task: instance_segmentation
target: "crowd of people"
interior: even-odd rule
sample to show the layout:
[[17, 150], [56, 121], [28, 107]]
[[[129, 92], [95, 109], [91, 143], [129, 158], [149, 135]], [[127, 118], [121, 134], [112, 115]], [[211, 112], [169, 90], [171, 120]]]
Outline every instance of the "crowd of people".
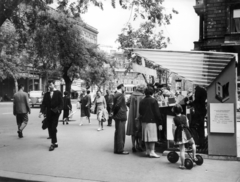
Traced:
[[[166, 97], [174, 97], [167, 87], [166, 87], [157, 83], [154, 85], [150, 84], [146, 85], [141, 84], [136, 86], [132, 94], [128, 100], [126, 100], [125, 93], [125, 88], [123, 84], [118, 85], [117, 90], [114, 94], [107, 90], [105, 97], [99, 89], [97, 92], [96, 97], [92, 100], [89, 90], [83, 89], [79, 98], [81, 119], [79, 125], [83, 126], [83, 118], [87, 118], [89, 125], [91, 122], [91, 113], [97, 115], [98, 125], [97, 131], [101, 131], [105, 129], [103, 123], [107, 120], [107, 126], [112, 126], [112, 120], [115, 120], [114, 146], [114, 153], [126, 155], [130, 153], [124, 149], [126, 135], [131, 136], [132, 146], [132, 152], [145, 152], [145, 155], [152, 158], [159, 158], [160, 156], [155, 153], [155, 143], [165, 136], [166, 123], [164, 114], [159, 107], [159, 101], [166, 100]], [[58, 147], [57, 132], [57, 128], [60, 114], [63, 110], [63, 124], [68, 124], [69, 118], [69, 114], [72, 109], [71, 100], [67, 91], [64, 92], [64, 96], [63, 98], [62, 93], [55, 88], [54, 81], [49, 81], [48, 86], [48, 91], [44, 95], [40, 110], [39, 117], [43, 114], [46, 119], [48, 128], [49, 137], [52, 141], [48, 151], [52, 151]], [[180, 168], [184, 168], [184, 144], [188, 143], [192, 144], [194, 159], [195, 161], [196, 148], [194, 140], [189, 129], [189, 122], [187, 117], [183, 113], [183, 107], [179, 104], [177, 104], [171, 108], [171, 112], [175, 115], [173, 120], [175, 124], [174, 140], [175, 144], [179, 145], [180, 149], [181, 164]], [[14, 95], [13, 112], [16, 117], [18, 128], [19, 139], [23, 137], [23, 130], [26, 126], [28, 121], [28, 114], [31, 112], [28, 101], [28, 97], [24, 90], [23, 86], [19, 84], [19, 91]], [[193, 100], [189, 97], [185, 98], [186, 104], [193, 105], [196, 115], [193, 117], [199, 125], [201, 130], [204, 125], [203, 120], [206, 114], [205, 106], [206, 94], [206, 90], [197, 85], [195, 93], [195, 99]], [[204, 135], [204, 131], [200, 131], [199, 136]], [[161, 131], [160, 137], [158, 130]]]

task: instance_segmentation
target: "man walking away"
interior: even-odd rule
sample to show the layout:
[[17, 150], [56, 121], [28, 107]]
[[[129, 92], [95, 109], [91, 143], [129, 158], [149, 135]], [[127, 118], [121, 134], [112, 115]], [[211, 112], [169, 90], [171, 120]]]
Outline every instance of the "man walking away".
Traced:
[[125, 89], [123, 84], [121, 84], [116, 88], [118, 89], [115, 95], [114, 95], [113, 114], [113, 118], [115, 121], [115, 127], [114, 146], [114, 153], [117, 154], [121, 154], [126, 155], [130, 153], [126, 151], [124, 151], [125, 137], [125, 126], [127, 118], [127, 108], [125, 99], [124, 92]]
[[26, 126], [28, 122], [28, 113], [30, 114], [31, 112], [29, 104], [28, 95], [25, 91], [24, 93], [24, 86], [20, 84], [19, 83], [18, 90], [19, 90], [18, 92], [14, 94], [13, 100], [13, 113], [16, 117], [18, 128], [18, 134], [19, 138], [23, 138], [23, 130]]
[[106, 91], [105, 99], [107, 106], [107, 110], [109, 114], [108, 123], [107, 127], [108, 126], [111, 126], [112, 124], [112, 116], [111, 116], [113, 104], [113, 100], [114, 96], [112, 94], [111, 95], [107, 89]]
[[40, 115], [39, 115], [40, 117], [42, 113], [46, 112], [46, 118], [48, 123], [48, 127], [50, 132], [51, 140], [52, 143], [49, 149], [49, 151], [53, 151], [54, 149], [58, 147], [57, 140], [57, 132], [58, 120], [61, 113], [61, 111], [63, 108], [63, 100], [62, 93], [59, 91], [55, 89], [55, 82], [53, 81], [49, 81], [48, 85], [49, 89], [49, 92], [45, 93], [42, 103], [41, 108]]

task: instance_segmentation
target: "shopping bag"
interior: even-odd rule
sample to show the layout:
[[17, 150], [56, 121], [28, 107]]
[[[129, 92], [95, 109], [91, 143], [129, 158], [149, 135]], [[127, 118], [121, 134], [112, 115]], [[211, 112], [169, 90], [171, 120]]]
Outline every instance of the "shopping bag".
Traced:
[[80, 109], [80, 102], [78, 101], [76, 105], [76, 108], [79, 109]]
[[90, 109], [90, 113], [95, 114], [96, 114], [96, 104], [92, 104]]
[[70, 111], [69, 116], [67, 117], [72, 118], [73, 116], [76, 112], [77, 111]]

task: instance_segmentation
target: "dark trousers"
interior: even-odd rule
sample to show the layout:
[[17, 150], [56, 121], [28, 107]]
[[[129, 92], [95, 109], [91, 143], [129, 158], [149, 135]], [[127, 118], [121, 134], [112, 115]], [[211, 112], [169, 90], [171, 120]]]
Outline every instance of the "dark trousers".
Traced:
[[125, 139], [125, 127], [126, 121], [116, 120], [115, 121], [115, 128], [114, 143], [114, 152], [122, 152], [124, 151]]
[[199, 143], [201, 148], [205, 147], [204, 146], [205, 137], [205, 133], [204, 118], [206, 118], [202, 115], [203, 116], [199, 116], [198, 125], [198, 129], [197, 130], [199, 137]]
[[204, 120], [206, 113], [202, 112], [195, 111], [195, 113], [194, 113], [192, 118], [192, 122], [191, 124], [196, 127], [199, 138], [199, 142], [200, 148], [204, 147], [205, 135], [205, 125], [204, 127], [205, 122]]
[[57, 142], [57, 132], [58, 120], [61, 113], [62, 112], [58, 113], [54, 113], [52, 110], [50, 116], [49, 114], [48, 123], [48, 129], [50, 133], [49, 133], [51, 138], [52, 144], [58, 143]]
[[68, 119], [69, 113], [69, 109], [64, 109], [63, 112], [63, 121], [66, 117], [67, 121], [69, 118]]
[[108, 124], [108, 125], [112, 125], [112, 116], [110, 116], [112, 111], [112, 104], [107, 104], [107, 110], [109, 115]]

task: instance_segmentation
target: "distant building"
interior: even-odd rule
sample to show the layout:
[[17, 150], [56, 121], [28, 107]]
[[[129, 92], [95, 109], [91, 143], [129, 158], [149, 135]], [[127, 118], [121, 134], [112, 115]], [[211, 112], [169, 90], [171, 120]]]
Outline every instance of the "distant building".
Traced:
[[85, 39], [86, 40], [92, 43], [97, 44], [97, 37], [98, 33], [99, 33], [97, 29], [85, 23], [84, 22], [83, 31], [83, 36]]
[[194, 43], [194, 50], [212, 51], [216, 51], [240, 53], [240, 0], [196, 0], [196, 4], [194, 7], [195, 11], [198, 15], [200, 20], [199, 23], [199, 40]]
[[122, 51], [112, 46], [104, 45], [99, 45], [100, 49], [107, 53], [107, 54], [114, 59], [112, 60], [116, 62], [115, 68], [116, 67], [115, 71], [117, 76], [116, 77], [114, 80], [110, 81], [105, 85], [104, 90], [116, 91], [118, 85], [122, 83], [125, 85], [126, 89], [126, 93], [132, 93], [133, 89], [133, 87], [139, 84], [144, 84], [146, 83], [142, 75], [136, 72], [134, 72], [131, 70], [130, 72], [126, 72], [126, 70], [127, 66], [128, 68], [129, 62], [125, 57]]

